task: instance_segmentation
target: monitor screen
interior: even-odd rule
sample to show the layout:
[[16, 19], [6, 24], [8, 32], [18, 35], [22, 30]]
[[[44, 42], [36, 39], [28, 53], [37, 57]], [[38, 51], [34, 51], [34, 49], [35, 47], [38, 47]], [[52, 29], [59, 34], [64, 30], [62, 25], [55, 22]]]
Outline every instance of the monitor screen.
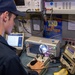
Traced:
[[31, 44], [30, 42], [29, 47], [30, 53], [39, 54], [40, 54], [39, 48], [40, 44], [32, 44], [34, 43]]
[[14, 0], [16, 5], [16, 6], [20, 6], [25, 5], [25, 0]]
[[74, 49], [73, 49], [70, 47], [68, 47], [68, 51], [70, 51], [73, 55], [74, 53]]
[[23, 46], [23, 41], [24, 35], [21, 33], [11, 33], [9, 36], [8, 34], [6, 39], [9, 45], [17, 48], [22, 48]]

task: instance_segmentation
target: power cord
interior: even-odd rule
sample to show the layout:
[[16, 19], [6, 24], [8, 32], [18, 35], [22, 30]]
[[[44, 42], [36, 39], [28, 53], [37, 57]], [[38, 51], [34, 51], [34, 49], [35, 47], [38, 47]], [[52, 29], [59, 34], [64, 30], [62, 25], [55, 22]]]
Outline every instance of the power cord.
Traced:
[[[21, 26], [27, 33], [31, 34], [33, 34], [29, 32], [24, 25], [26, 23], [28, 23], [23, 19], [21, 20], [19, 20], [19, 22]], [[22, 23], [22, 24], [21, 25], [21, 23]]]

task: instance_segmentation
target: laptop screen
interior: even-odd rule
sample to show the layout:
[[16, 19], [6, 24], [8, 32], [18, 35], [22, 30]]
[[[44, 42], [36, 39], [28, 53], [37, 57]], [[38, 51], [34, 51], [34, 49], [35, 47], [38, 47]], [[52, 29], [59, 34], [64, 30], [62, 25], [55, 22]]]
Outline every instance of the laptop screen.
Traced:
[[23, 33], [11, 33], [9, 36], [8, 34], [6, 39], [9, 45], [19, 49], [20, 47], [22, 50], [23, 45], [23, 41], [24, 37]]

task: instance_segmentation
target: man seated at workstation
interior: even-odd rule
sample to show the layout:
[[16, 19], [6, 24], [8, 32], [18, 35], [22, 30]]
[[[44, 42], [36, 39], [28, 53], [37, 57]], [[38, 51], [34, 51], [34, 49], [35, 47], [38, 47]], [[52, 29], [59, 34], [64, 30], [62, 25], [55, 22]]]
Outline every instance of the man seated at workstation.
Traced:
[[16, 54], [16, 49], [10, 46], [9, 46], [4, 37], [5, 33], [10, 34], [14, 25], [15, 25], [15, 22], [14, 21], [17, 15], [21, 16], [25, 16], [25, 14], [17, 10], [16, 6], [14, 2], [14, 0], [0, 0], [0, 75], [29, 75], [27, 73], [22, 66], [19, 58]]

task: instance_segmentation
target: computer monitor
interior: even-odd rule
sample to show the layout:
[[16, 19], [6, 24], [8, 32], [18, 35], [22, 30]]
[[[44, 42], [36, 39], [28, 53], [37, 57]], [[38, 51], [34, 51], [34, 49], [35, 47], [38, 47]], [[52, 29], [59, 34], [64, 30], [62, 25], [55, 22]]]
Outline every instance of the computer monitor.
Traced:
[[14, 47], [18, 50], [22, 50], [23, 48], [23, 43], [24, 37], [24, 33], [12, 33], [8, 35], [6, 35], [6, 39], [9, 45]]

